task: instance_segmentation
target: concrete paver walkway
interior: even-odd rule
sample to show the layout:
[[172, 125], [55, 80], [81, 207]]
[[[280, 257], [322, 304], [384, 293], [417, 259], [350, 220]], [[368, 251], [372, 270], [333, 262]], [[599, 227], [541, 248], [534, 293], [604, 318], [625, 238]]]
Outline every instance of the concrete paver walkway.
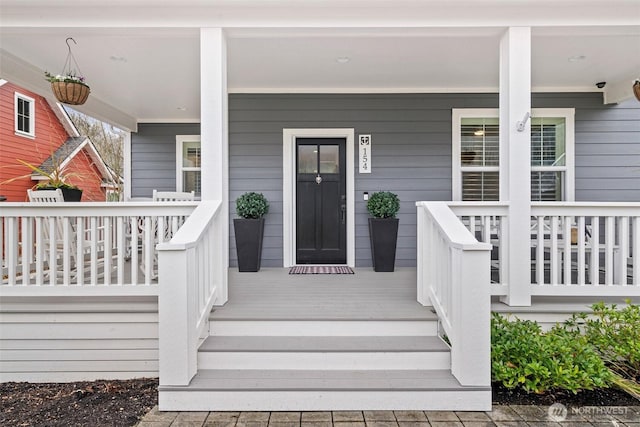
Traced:
[[491, 412], [406, 411], [337, 411], [315, 412], [160, 412], [156, 407], [141, 420], [137, 427], [432, 427], [550, 427], [557, 426], [586, 427], [640, 427], [640, 406], [626, 407], [615, 406], [605, 407], [582, 407], [566, 408], [561, 405], [557, 407], [511, 405], [509, 406], [494, 406]]

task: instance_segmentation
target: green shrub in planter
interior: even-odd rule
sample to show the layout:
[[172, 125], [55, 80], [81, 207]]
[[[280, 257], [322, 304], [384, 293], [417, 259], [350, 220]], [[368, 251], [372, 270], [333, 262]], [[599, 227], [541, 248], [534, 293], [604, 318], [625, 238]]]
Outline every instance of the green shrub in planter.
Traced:
[[398, 196], [390, 192], [376, 192], [370, 196], [367, 205], [367, 209], [373, 217], [368, 219], [369, 224], [370, 240], [372, 256], [372, 264], [376, 272], [390, 272], [394, 271], [396, 254], [397, 238], [399, 219], [395, 218], [400, 206]]
[[394, 218], [399, 210], [400, 206], [398, 197], [395, 193], [381, 191], [383, 192], [372, 193], [367, 203], [367, 211], [375, 218]]
[[251, 192], [247, 192], [236, 199], [236, 212], [239, 217], [246, 219], [257, 219], [262, 217], [268, 213], [269, 205], [265, 196], [261, 193]]
[[268, 212], [269, 205], [264, 195], [260, 193], [248, 192], [236, 199], [236, 212], [241, 218], [234, 219], [234, 228], [239, 272], [256, 272], [260, 270], [263, 237], [264, 233], [264, 225], [265, 221], [264, 217]]

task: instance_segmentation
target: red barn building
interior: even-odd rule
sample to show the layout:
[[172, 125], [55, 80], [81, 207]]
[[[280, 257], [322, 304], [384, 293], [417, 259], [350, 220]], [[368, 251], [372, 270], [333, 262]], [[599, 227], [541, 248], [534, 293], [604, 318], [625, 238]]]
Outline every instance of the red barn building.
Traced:
[[6, 197], [6, 201], [21, 202], [27, 200], [27, 191], [46, 177], [34, 172], [19, 161], [23, 161], [48, 172], [56, 166], [63, 169], [67, 177], [66, 182], [77, 186], [83, 190], [82, 201], [105, 201], [107, 188], [113, 180], [112, 175], [91, 141], [86, 137], [80, 135], [68, 116], [62, 105], [50, 102], [41, 96], [4, 80], [0, 80], [0, 195]]

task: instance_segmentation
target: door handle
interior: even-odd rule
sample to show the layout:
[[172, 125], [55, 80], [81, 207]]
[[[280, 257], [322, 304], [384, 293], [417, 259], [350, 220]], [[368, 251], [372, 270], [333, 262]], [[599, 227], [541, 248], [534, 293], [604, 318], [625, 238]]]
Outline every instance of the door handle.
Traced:
[[344, 224], [345, 224], [346, 218], [346, 206], [347, 205], [343, 204], [341, 206], [341, 223]]

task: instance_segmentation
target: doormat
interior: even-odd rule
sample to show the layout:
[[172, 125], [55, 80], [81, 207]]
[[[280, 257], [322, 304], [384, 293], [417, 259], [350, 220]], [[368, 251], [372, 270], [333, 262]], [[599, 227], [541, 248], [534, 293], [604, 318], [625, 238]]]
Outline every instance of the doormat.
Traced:
[[296, 266], [289, 269], [289, 274], [354, 274], [354, 271], [350, 267], [344, 266]]

